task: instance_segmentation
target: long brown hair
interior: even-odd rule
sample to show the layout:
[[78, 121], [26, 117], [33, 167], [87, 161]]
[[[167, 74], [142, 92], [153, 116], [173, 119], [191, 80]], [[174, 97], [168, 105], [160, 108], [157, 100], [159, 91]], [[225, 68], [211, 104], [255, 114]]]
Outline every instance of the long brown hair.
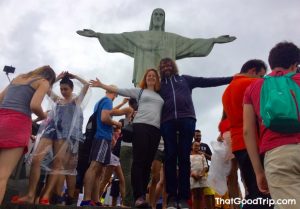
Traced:
[[48, 65], [47, 65], [45, 66], [44, 66], [37, 68], [34, 70], [22, 75], [23, 78], [36, 77], [40, 76], [41, 77], [49, 81], [50, 85], [52, 86], [55, 81], [56, 77], [56, 75], [53, 69]]
[[159, 64], [158, 69], [160, 73], [161, 78], [165, 77], [163, 76], [165, 75], [162, 75], [161, 67], [162, 63], [167, 62], [171, 62], [172, 64], [173, 69], [173, 73], [171, 73], [177, 75], [179, 73], [178, 68], [174, 60], [168, 57], [161, 59]]
[[140, 85], [139, 83], [140, 88], [145, 89], [147, 88], [146, 78], [148, 73], [152, 71], [154, 72], [157, 78], [156, 81], [154, 88], [154, 92], [155, 90], [156, 92], [160, 90], [160, 78], [158, 73], [157, 70], [156, 70], [152, 68], [151, 69], [147, 69], [144, 75], [142, 81], [141, 79]]

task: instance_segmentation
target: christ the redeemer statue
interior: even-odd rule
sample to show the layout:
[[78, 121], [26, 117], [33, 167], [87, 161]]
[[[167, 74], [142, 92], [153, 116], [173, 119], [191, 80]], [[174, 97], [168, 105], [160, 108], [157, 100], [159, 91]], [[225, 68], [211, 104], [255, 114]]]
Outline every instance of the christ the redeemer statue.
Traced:
[[165, 13], [163, 9], [157, 7], [152, 14], [150, 24], [149, 31], [140, 31], [126, 32], [119, 34], [110, 34], [95, 32], [93, 30], [87, 29], [76, 31], [79, 35], [98, 38], [99, 42], [107, 52], [120, 52], [134, 58], [134, 69], [132, 81], [135, 85], [139, 83], [144, 74], [147, 69], [152, 68], [156, 69], [161, 59], [167, 57], [171, 58], [175, 60], [190, 57], [203, 57], [208, 55], [211, 51], [215, 43], [227, 43], [236, 39], [236, 37], [225, 35], [215, 38], [204, 39], [200, 38], [191, 39], [173, 33], [165, 32]]

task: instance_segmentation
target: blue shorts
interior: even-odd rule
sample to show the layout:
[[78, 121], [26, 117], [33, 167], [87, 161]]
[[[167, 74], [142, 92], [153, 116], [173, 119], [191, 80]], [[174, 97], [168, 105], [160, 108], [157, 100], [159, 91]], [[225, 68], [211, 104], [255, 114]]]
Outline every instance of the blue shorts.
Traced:
[[[56, 125], [55, 127], [54, 121], [51, 121], [46, 127], [44, 133], [42, 134], [42, 138], [46, 138], [52, 140], [65, 139], [68, 137], [64, 137], [63, 138], [62, 133], [63, 132], [57, 131]], [[72, 136], [71, 136], [67, 139], [69, 139], [73, 141], [80, 141], [80, 139], [77, 139]]]
[[46, 139], [56, 140], [58, 139], [56, 130], [55, 125], [53, 120], [52, 119], [46, 127], [44, 132], [42, 136], [42, 138], [48, 138]]

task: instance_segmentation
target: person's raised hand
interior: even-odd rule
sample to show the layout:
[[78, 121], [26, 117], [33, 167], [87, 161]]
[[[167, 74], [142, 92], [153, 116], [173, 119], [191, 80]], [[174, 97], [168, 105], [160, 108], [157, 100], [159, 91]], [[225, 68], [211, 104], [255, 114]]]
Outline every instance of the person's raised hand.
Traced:
[[67, 73], [67, 71], [63, 71], [58, 75], [57, 76], [56, 80], [59, 80], [63, 78]]
[[102, 83], [101, 82], [97, 77], [96, 80], [91, 80], [89, 81], [90, 87], [101, 87]]
[[125, 104], [129, 101], [129, 98], [125, 98], [127, 97], [123, 98], [123, 99], [122, 103]]

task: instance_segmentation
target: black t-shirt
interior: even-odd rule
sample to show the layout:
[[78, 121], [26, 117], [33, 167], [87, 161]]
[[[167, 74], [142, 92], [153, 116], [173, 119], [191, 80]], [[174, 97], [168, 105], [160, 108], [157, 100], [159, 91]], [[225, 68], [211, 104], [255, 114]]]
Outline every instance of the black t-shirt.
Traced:
[[[201, 141], [200, 146], [200, 151], [205, 153], [206, 154], [210, 156], [212, 156], [212, 154], [211, 150], [207, 144], [206, 143], [202, 143]], [[208, 160], [212, 160], [210, 159], [208, 159], [205, 155], [207, 163], [209, 169], [209, 165]]]
[[212, 153], [209, 147], [206, 143], [202, 143], [201, 141], [200, 146], [200, 151], [204, 152], [206, 154], [211, 156], [212, 154]]

